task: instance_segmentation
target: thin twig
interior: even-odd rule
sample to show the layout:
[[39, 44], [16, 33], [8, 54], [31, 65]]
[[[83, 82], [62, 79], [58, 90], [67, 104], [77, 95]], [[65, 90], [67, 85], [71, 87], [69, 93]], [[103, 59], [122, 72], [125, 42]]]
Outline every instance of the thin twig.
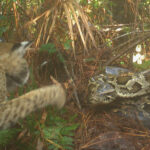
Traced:
[[71, 83], [73, 87], [73, 92], [77, 102], [77, 104], [80, 110], [82, 108], [78, 97], [77, 90], [77, 89], [73, 80], [68, 70], [66, 65], [64, 65], [64, 68], [67, 74], [71, 81]]
[[132, 44], [126, 49], [120, 53], [116, 56], [109, 60], [105, 65], [106, 66], [113, 62], [114, 61], [119, 58], [126, 53], [131, 50], [132, 51], [134, 50], [132, 48], [139, 44], [140, 43], [148, 39], [149, 37], [150, 39], [150, 34], [148, 34], [148, 35], [140, 39]]
[[[70, 78], [73, 89], [73, 91], [77, 104], [77, 105], [79, 108], [80, 110], [82, 108], [80, 102], [79, 97], [78, 99], [77, 89], [73, 79], [70, 73], [69, 72], [65, 61], [63, 62], [64, 68], [68, 77]], [[60, 55], [62, 55], [60, 51], [61, 50], [57, 50]]]
[[47, 142], [62, 150], [65, 150], [62, 146], [49, 139], [46, 139]]

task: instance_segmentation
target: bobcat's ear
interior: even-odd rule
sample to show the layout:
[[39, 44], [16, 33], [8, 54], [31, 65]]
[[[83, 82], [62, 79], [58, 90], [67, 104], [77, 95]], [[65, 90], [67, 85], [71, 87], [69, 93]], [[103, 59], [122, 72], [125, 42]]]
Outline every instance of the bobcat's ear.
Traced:
[[17, 54], [18, 56], [23, 57], [29, 47], [31, 46], [32, 42], [33, 41], [22, 41], [24, 42], [16, 43], [15, 43], [11, 49], [12, 52]]

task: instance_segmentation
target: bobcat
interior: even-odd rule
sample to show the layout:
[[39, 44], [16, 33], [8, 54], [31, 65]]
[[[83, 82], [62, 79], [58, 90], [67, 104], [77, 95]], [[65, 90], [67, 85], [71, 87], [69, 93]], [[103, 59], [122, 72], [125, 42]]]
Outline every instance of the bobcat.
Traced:
[[28, 65], [26, 61], [23, 57], [26, 52], [26, 51], [30, 46], [32, 42], [29, 42], [25, 41], [27, 42], [16, 43], [18, 44], [4, 43], [0, 43], [0, 129], [6, 129], [10, 127], [10, 126], [18, 121], [18, 119], [23, 118], [29, 114], [30, 113], [40, 108], [42, 108], [48, 105], [55, 105], [59, 108], [61, 108], [64, 106], [66, 99], [66, 95], [64, 90], [62, 86], [58, 83], [48, 86], [37, 89], [23, 95], [10, 101], [5, 100], [7, 91], [11, 91], [15, 89], [18, 86], [22, 85], [26, 83], [29, 77], [29, 72]]
[[0, 43], [0, 61], [1, 69], [3, 68], [4, 73], [5, 71], [6, 79], [7, 79], [6, 81], [7, 89], [9, 92], [14, 90], [16, 87], [26, 83], [29, 77], [29, 72], [28, 65], [26, 61], [23, 57], [26, 52], [26, 51], [30, 46], [32, 42], [29, 42], [25, 41], [27, 42], [15, 43], [17, 44], [7, 43]]

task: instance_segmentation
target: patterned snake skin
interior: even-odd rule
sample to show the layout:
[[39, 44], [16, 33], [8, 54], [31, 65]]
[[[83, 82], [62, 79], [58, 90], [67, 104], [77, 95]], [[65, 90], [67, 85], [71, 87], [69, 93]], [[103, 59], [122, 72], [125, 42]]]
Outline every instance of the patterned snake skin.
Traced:
[[148, 94], [149, 92], [150, 94], [150, 69], [139, 73], [127, 72], [129, 73], [122, 73], [118, 75], [114, 75], [106, 74], [108, 75], [101, 74], [94, 77], [90, 78], [89, 83], [90, 99], [90, 102], [94, 104], [99, 103], [109, 103], [113, 101], [117, 97], [128, 98], [132, 98]]
[[133, 117], [133, 115], [136, 111], [137, 116], [133, 118], [138, 118], [138, 119], [146, 122], [146, 124], [150, 125], [150, 94], [149, 96], [150, 90], [150, 69], [147, 70], [142, 72], [137, 73], [129, 72], [131, 71], [115, 74], [101, 74], [90, 78], [89, 83], [89, 102], [95, 105], [99, 104], [104, 105], [102, 104], [108, 105], [115, 104], [116, 108], [113, 108], [113, 112], [120, 112], [120, 113], [125, 115], [125, 116], [129, 115]]

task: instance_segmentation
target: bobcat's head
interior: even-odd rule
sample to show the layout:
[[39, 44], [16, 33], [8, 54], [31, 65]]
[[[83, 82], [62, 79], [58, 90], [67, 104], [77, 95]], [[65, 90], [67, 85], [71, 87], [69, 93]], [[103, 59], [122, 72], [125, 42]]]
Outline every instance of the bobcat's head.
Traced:
[[0, 65], [3, 66], [6, 76], [6, 78], [7, 90], [10, 91], [14, 90], [15, 88], [24, 84], [28, 81], [29, 75], [29, 70], [27, 62], [23, 57], [25, 54], [28, 48], [31, 46], [32, 42], [30, 41], [26, 41], [18, 43], [13, 44], [13, 43], [0, 42]]
[[14, 54], [19, 57], [23, 57], [29, 47], [31, 46], [32, 42], [33, 41], [22, 41], [24, 42], [14, 43], [0, 42], [0, 56], [6, 53]]

